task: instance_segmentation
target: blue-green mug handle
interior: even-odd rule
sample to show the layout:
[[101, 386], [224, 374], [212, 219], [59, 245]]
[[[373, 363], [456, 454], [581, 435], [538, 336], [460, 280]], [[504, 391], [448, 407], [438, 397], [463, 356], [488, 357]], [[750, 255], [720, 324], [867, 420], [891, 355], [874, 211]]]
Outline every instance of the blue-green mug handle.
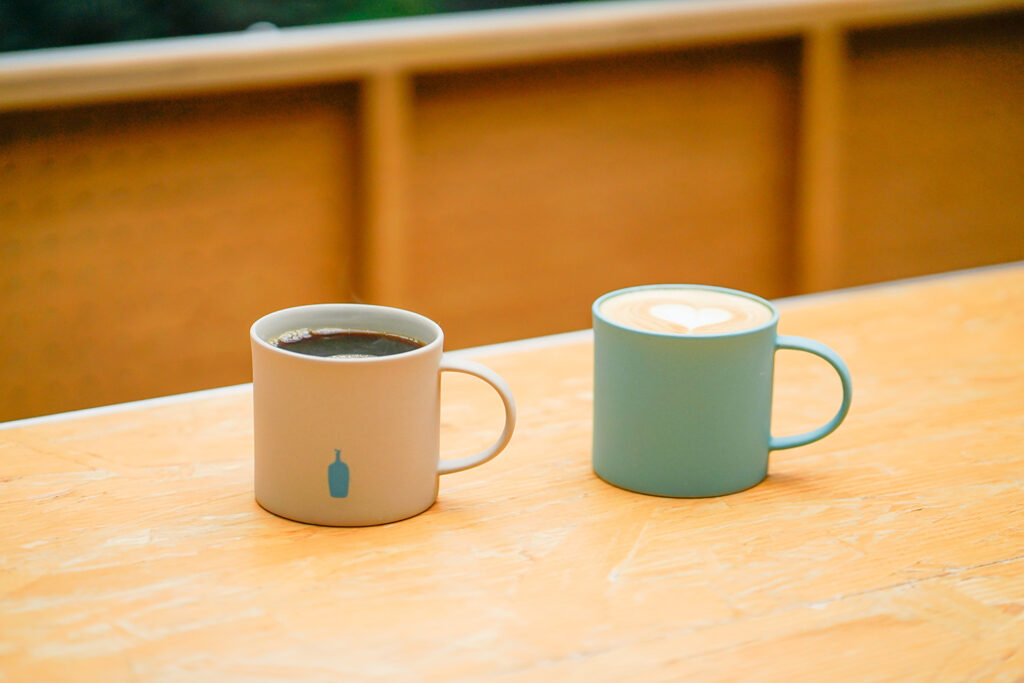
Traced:
[[798, 336], [778, 335], [776, 339], [776, 349], [788, 349], [805, 351], [820, 357], [829, 363], [837, 372], [842, 383], [843, 399], [839, 410], [831, 420], [821, 427], [804, 433], [781, 437], [770, 437], [769, 450], [781, 450], [805, 445], [823, 438], [836, 429], [848, 413], [852, 397], [852, 385], [849, 371], [845, 363], [834, 350], [819, 342]]

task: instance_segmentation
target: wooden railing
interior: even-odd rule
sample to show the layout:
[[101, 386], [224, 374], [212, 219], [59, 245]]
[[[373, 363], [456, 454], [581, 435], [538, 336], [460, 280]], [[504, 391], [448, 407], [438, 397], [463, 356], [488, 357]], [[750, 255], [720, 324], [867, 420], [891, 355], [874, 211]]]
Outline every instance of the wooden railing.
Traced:
[[724, 1], [594, 3], [19, 53], [0, 58], [0, 420], [248, 380], [247, 325], [273, 308], [314, 301], [357, 300], [414, 308], [440, 321], [450, 348], [587, 327], [591, 299], [614, 287], [658, 281], [699, 281], [738, 287], [773, 297], [1024, 258], [1024, 2], [899, 0], [742, 2]]

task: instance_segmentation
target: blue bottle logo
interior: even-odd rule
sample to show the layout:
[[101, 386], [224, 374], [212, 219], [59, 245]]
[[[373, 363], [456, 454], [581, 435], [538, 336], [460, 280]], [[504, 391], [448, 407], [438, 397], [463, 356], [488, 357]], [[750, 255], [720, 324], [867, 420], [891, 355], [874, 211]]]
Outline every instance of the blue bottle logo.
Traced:
[[330, 495], [334, 498], [344, 498], [348, 496], [349, 482], [349, 466], [340, 459], [340, 450], [335, 448], [335, 460], [328, 467], [328, 480]]

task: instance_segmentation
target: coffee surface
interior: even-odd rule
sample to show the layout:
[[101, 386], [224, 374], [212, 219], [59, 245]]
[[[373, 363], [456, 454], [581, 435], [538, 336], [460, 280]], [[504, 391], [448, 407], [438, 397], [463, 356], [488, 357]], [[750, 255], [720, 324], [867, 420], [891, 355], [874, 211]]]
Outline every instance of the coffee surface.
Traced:
[[773, 315], [771, 309], [753, 299], [715, 290], [695, 288], [651, 288], [630, 291], [607, 299], [598, 307], [601, 315], [612, 322], [645, 331], [685, 335], [714, 335], [740, 331], [760, 326], [770, 321]]
[[269, 341], [270, 344], [282, 349], [300, 354], [320, 357], [341, 358], [364, 358], [386, 356], [404, 353], [422, 347], [423, 343], [415, 339], [393, 334], [371, 331], [331, 329], [300, 329], [287, 332]]

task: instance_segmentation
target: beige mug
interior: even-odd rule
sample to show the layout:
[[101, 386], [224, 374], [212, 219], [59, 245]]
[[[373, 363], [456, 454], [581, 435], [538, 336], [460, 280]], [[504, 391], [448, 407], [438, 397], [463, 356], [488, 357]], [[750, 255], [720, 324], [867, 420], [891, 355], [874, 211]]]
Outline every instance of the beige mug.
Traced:
[[[481, 364], [443, 354], [443, 332], [435, 322], [417, 313], [390, 307], [356, 304], [320, 304], [280, 310], [258, 319], [250, 330], [253, 367], [254, 431], [255, 462], [254, 483], [256, 501], [266, 510], [291, 520], [329, 526], [361, 526], [387, 523], [417, 515], [431, 506], [437, 498], [439, 475], [460, 471], [485, 463], [505, 448], [512, 436], [516, 418], [514, 398], [504, 379]], [[440, 372], [457, 371], [481, 378], [497, 391], [505, 408], [505, 424], [498, 438], [490, 447], [475, 455], [453, 460], [440, 459]], [[321, 357], [292, 352], [272, 343], [289, 331], [332, 329], [385, 333], [417, 340], [423, 346], [393, 355], [369, 357]]]

